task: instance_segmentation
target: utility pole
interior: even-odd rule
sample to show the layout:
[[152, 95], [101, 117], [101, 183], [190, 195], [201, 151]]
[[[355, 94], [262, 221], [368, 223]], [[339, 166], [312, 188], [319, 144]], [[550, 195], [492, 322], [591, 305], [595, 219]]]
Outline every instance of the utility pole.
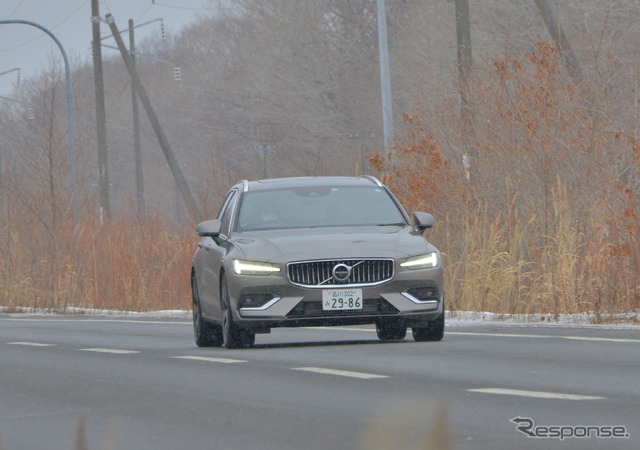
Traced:
[[474, 134], [472, 116], [472, 107], [469, 98], [469, 85], [472, 68], [472, 55], [470, 25], [469, 0], [455, 0], [456, 33], [457, 37], [457, 55], [458, 77], [461, 106], [461, 113], [462, 129], [466, 160], [468, 161], [468, 154], [473, 152], [471, 140]]
[[200, 212], [191, 193], [187, 182], [171, 148], [162, 128], [145, 89], [137, 73], [131, 63], [130, 56], [125, 46], [119, 31], [111, 14], [107, 14], [106, 19], [128, 71], [130, 75], [137, 94], [146, 112], [152, 127], [171, 170], [179, 190], [192, 217], [196, 219], [200, 216]]
[[268, 153], [272, 150], [272, 146], [270, 145], [260, 145], [255, 148], [263, 153], [263, 178], [265, 179], [269, 178], [268, 163]]
[[92, 44], [94, 68], [94, 79], [96, 114], [96, 132], [98, 152], [99, 184], [100, 207], [109, 218], [110, 214], [109, 185], [107, 150], [106, 119], [103, 74], [101, 49], [99, 0], [91, 0], [92, 14], [91, 18], [92, 26]]
[[2, 196], [1, 194], [0, 197], [1, 202], [4, 202], [4, 197], [5, 197], [3, 192], [3, 148], [4, 147], [0, 146], [0, 192], [2, 192]]
[[584, 80], [584, 72], [577, 57], [576, 57], [568, 40], [560, 24], [557, 20], [548, 0], [534, 0], [541, 14], [545, 24], [550, 34], [559, 50], [569, 74], [576, 85], [581, 85]]
[[393, 115], [391, 97], [389, 64], [387, 34], [385, 0], [377, 0], [378, 43], [379, 49], [382, 107], [383, 119], [383, 127], [385, 150], [385, 156], [389, 157], [393, 143], [394, 136], [393, 123]]
[[[138, 98], [132, 81], [131, 91], [132, 95], [132, 108], [133, 122], [134, 144], [135, 166], [136, 182], [137, 204], [138, 212], [141, 212], [145, 205], [144, 196], [143, 171], [141, 149], [141, 144], [139, 122], [139, 113]], [[132, 19], [129, 19], [129, 33], [131, 66], [135, 72], [135, 48], [134, 23]]]

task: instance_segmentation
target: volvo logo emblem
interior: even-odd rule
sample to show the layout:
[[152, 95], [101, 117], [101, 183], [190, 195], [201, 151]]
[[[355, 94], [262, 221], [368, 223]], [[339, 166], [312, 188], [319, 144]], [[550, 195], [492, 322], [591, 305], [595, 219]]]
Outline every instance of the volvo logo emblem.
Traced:
[[344, 282], [348, 280], [350, 276], [352, 271], [352, 267], [342, 263], [334, 266], [332, 272], [333, 277], [336, 281], [340, 283]]

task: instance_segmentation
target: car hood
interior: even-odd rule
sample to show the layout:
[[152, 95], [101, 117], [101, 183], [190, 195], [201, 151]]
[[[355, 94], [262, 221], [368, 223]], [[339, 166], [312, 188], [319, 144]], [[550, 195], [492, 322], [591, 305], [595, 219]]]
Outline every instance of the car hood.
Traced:
[[435, 248], [428, 244], [424, 237], [417, 233], [411, 227], [386, 226], [382, 227], [309, 228], [237, 233], [233, 235], [231, 241], [243, 252], [246, 259], [270, 262], [286, 263], [292, 261], [345, 258], [399, 258], [424, 253]]

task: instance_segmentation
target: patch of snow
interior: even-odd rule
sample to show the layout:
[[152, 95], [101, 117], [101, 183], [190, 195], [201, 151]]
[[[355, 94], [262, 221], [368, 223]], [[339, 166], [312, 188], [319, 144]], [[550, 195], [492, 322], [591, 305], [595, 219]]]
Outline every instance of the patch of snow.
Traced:
[[[502, 314], [487, 312], [461, 311], [446, 311], [447, 326], [497, 325], [524, 326], [540, 325], [545, 326], [591, 326], [601, 328], [633, 328], [637, 329], [640, 325], [640, 312], [629, 312], [612, 315], [608, 314], [598, 315], [594, 313], [572, 314]], [[98, 317], [149, 319], [171, 318], [184, 319], [192, 319], [192, 310], [165, 310], [145, 312], [106, 310], [87, 308], [69, 307], [57, 309], [37, 309], [25, 307], [0, 307], [0, 314], [15, 317], [49, 316], [56, 315]]]
[[534, 325], [553, 326], [580, 326], [611, 327], [620, 328], [624, 327], [637, 328], [640, 326], [640, 313], [636, 312], [630, 312], [615, 314], [598, 314], [592, 313], [570, 314], [502, 314], [487, 312], [463, 311], [447, 311], [446, 318], [448, 325], [477, 325], [481, 324], [494, 325], [515, 325], [530, 326]]
[[0, 307], [0, 314], [19, 317], [36, 316], [49, 316], [54, 315], [77, 316], [106, 317], [150, 318], [183, 318], [190, 319], [193, 313], [189, 310], [165, 310], [145, 312], [109, 310], [88, 308], [68, 307], [57, 309], [38, 309], [26, 307]]

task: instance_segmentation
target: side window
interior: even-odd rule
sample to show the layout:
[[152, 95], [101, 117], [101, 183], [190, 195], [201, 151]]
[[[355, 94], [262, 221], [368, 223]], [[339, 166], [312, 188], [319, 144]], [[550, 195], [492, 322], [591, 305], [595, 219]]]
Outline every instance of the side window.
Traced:
[[236, 191], [231, 191], [219, 215], [219, 219], [221, 220], [221, 234], [227, 236], [229, 235], [229, 229], [231, 220], [235, 207], [237, 200], [237, 195]]
[[236, 191], [232, 191], [228, 192], [220, 208], [216, 217], [216, 219], [220, 219], [227, 208], [228, 205], [230, 201], [233, 197], [235, 195]]

